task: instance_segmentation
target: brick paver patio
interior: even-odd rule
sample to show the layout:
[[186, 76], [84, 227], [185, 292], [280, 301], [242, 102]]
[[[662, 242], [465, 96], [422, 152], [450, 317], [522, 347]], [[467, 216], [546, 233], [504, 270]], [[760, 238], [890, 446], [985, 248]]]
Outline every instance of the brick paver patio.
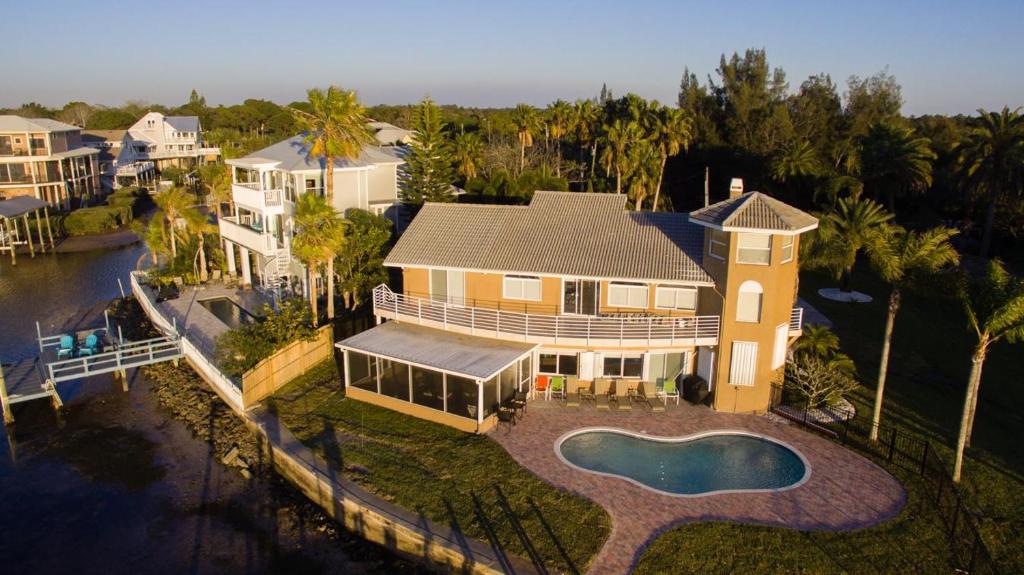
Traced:
[[[551, 483], [589, 498], [606, 508], [614, 523], [611, 535], [589, 569], [592, 574], [626, 574], [632, 570], [643, 551], [660, 533], [685, 522], [722, 520], [814, 530], [851, 530], [881, 523], [899, 514], [907, 497], [899, 482], [876, 464], [828, 440], [765, 417], [719, 413], [704, 407], [670, 404], [664, 413], [653, 413], [636, 405], [631, 412], [597, 411], [593, 406], [569, 407], [543, 400], [530, 402], [526, 415], [510, 432], [503, 426], [490, 433], [518, 462]], [[561, 462], [554, 452], [556, 440], [571, 430], [597, 426], [610, 427], [661, 436], [680, 436], [720, 429], [744, 430], [781, 440], [800, 451], [811, 465], [810, 479], [801, 486], [782, 492], [719, 494], [687, 498], [666, 496], [640, 487], [625, 480], [580, 471]]]

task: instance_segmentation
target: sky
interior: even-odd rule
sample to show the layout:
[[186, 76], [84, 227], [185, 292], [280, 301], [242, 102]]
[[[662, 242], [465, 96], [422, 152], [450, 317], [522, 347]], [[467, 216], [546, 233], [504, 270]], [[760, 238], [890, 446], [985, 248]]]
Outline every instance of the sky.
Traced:
[[771, 65], [784, 68], [792, 91], [811, 74], [828, 73], [842, 87], [850, 75], [868, 76], [886, 68], [903, 86], [904, 114], [952, 114], [1024, 106], [1024, 0], [980, 0], [976, 2], [915, 1], [715, 2], [600, 0], [577, 2], [514, 0], [502, 2], [431, 0], [338, 1], [308, 0], [303, 2], [190, 0], [158, 1], [15, 0], [7, 4], [0, 20], [0, 107], [31, 101], [57, 107], [72, 99], [113, 106], [132, 99], [171, 105], [183, 104], [194, 87], [213, 105], [237, 103], [249, 97], [284, 103], [303, 99], [306, 88], [333, 84], [356, 90], [367, 105], [410, 103], [428, 95], [440, 103], [470, 106], [510, 106], [521, 102], [543, 106], [558, 98], [569, 100], [596, 96], [604, 82], [617, 96], [629, 92], [674, 104], [684, 66], [704, 81], [717, 68], [721, 55], [764, 47]]

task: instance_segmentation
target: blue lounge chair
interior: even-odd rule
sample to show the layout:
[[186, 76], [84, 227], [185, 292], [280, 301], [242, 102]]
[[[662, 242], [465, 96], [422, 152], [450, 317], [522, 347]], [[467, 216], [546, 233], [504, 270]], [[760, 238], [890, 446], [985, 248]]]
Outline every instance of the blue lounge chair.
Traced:
[[98, 338], [95, 334], [89, 334], [86, 339], [84, 346], [79, 349], [78, 356], [91, 356], [97, 352], [99, 343]]
[[57, 359], [70, 358], [74, 355], [74, 339], [69, 335], [62, 335], [60, 338], [60, 346], [57, 352]]

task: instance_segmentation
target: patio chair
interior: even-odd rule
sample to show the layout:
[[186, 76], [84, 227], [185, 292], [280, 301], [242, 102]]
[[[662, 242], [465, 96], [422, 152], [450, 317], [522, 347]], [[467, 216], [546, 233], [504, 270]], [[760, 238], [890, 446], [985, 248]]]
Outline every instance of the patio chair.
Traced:
[[511, 401], [511, 403], [515, 411], [523, 415], [524, 415], [527, 407], [527, 393], [524, 391], [517, 391]]
[[74, 338], [69, 335], [62, 335], [60, 338], [60, 346], [57, 352], [57, 358], [60, 359], [73, 357], [74, 353]]
[[596, 410], [610, 410], [609, 402], [611, 385], [610, 380], [603, 378], [597, 378], [594, 383], [595, 404]]
[[508, 427], [508, 432], [511, 432], [512, 428], [515, 424], [515, 416], [513, 411], [509, 409], [500, 408], [497, 412], [498, 427], [504, 422]]
[[665, 379], [662, 383], [662, 389], [657, 395], [664, 399], [667, 403], [668, 398], [674, 398], [677, 405], [678, 405], [680, 396], [678, 388], [674, 379]]
[[78, 356], [93, 356], [98, 350], [99, 343], [98, 338], [95, 334], [89, 334], [87, 337], [83, 346], [78, 349]]
[[580, 397], [579, 393], [580, 387], [580, 382], [577, 376], [568, 376], [566, 384], [566, 407], [579, 407], [580, 403]]
[[544, 395], [545, 399], [548, 399], [549, 380], [549, 376], [541, 375], [537, 376], [534, 391]]
[[549, 396], [556, 396], [560, 399], [564, 400], [566, 397], [566, 381], [564, 376], [553, 376], [551, 379], [551, 384], [549, 394]]
[[587, 381], [580, 381], [578, 384], [578, 390], [580, 401], [595, 401], [594, 383]]
[[615, 399], [618, 410], [623, 411], [631, 411], [632, 407], [631, 400], [632, 396], [630, 388], [630, 382], [626, 380], [621, 379], [615, 381]]

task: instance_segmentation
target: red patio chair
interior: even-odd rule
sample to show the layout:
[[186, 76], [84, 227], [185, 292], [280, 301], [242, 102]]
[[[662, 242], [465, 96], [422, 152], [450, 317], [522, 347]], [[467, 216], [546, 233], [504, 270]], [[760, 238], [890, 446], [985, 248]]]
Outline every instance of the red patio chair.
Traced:
[[550, 377], [544, 375], [540, 375], [536, 377], [535, 391], [544, 395], [545, 399], [547, 399], [547, 391], [549, 387]]

